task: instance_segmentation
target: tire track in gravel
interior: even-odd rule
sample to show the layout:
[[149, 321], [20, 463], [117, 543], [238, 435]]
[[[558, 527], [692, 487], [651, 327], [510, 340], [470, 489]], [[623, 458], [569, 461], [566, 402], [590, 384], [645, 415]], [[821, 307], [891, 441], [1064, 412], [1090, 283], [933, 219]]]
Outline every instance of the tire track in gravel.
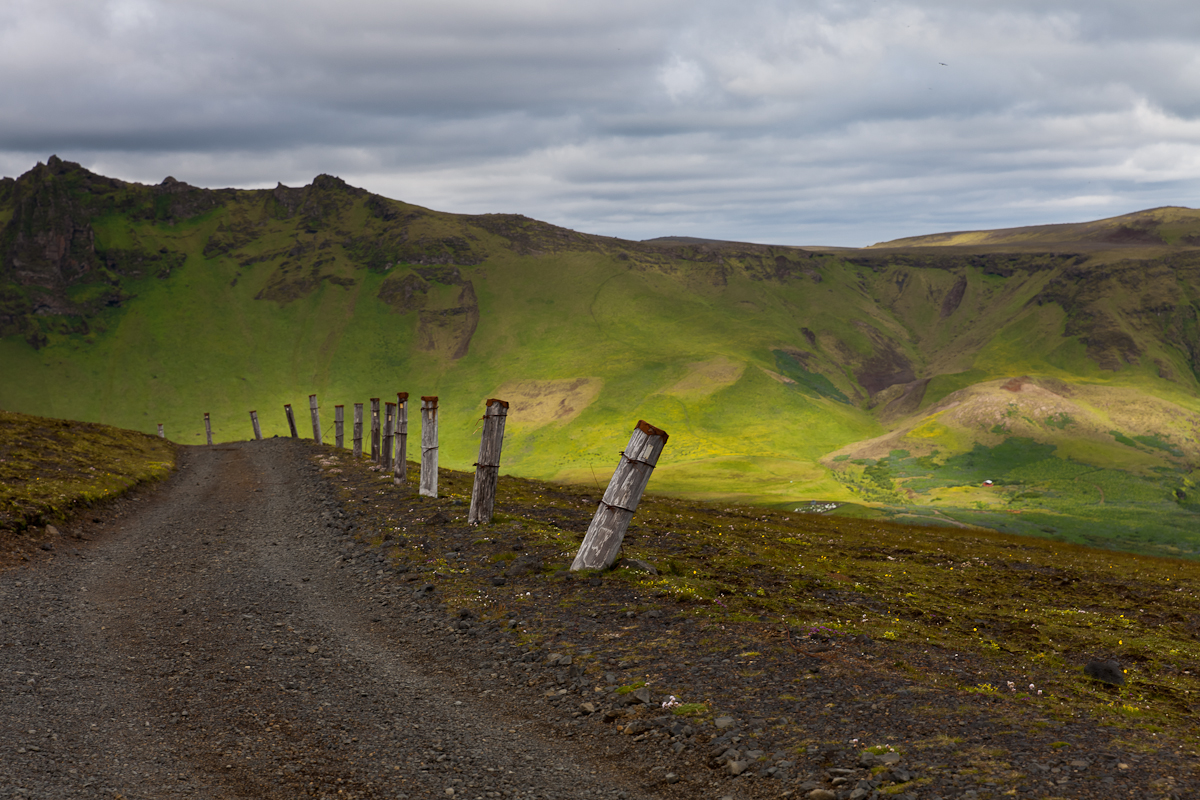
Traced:
[[451, 666], [427, 656], [438, 647], [415, 621], [422, 610], [408, 589], [382, 582], [365, 590], [353, 571], [339, 568], [340, 543], [316, 522], [330, 491], [305, 465], [302, 451], [286, 439], [184, 450], [178, 473], [103, 542], [76, 556], [63, 553], [48, 562], [0, 574], [0, 599], [8, 603], [0, 638], [0, 748], [0, 784], [5, 794], [29, 797], [398, 798], [450, 797], [587, 798], [644, 796], [618, 762], [592, 757], [582, 742], [542, 738], [543, 727], [499, 699], [482, 698], [455, 677], [478, 665]]

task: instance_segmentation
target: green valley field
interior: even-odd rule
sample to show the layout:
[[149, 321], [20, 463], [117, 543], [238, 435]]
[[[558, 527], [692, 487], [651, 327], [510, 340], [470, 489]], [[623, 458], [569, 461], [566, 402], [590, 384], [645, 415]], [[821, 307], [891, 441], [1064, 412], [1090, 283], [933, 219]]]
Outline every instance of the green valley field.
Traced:
[[301, 188], [202, 190], [169, 179], [157, 186], [123, 183], [54, 158], [18, 179], [0, 182], [0, 408], [153, 432], [160, 421], [177, 443], [203, 443], [203, 413], [210, 412], [217, 441], [250, 438], [249, 410], [258, 410], [266, 436], [287, 434], [283, 403], [292, 403], [305, 433], [309, 393], [319, 395], [324, 430], [332, 430], [333, 406], [409, 394], [440, 396], [442, 464], [461, 470], [475, 461], [484, 399], [494, 396], [511, 402], [502, 471], [538, 479], [603, 484], [638, 418], [663, 428], [671, 437], [650, 487], [659, 493], [1034, 534], [1160, 554], [1194, 556], [1200, 549], [1198, 462], [1200, 323], [1200, 211], [1163, 209], [1082, 225], [921, 237], [855, 251], [668, 239], [638, 243], [583, 234], [514, 215], [448, 215], [372, 195], [326, 175]]

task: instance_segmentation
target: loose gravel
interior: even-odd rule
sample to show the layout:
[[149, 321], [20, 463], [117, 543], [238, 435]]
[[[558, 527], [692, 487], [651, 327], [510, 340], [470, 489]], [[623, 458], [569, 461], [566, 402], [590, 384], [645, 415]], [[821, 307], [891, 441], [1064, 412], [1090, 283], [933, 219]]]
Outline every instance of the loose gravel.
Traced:
[[[765, 622], [736, 630], [657, 607], [595, 619], [603, 608], [644, 606], [620, 581], [546, 573], [543, 548], [517, 556], [479, 586], [544, 599], [483, 618], [440, 597], [447, 571], [487, 562], [489, 542], [457, 522], [458, 500], [420, 498], [363, 467], [336, 469], [312, 444], [281, 439], [181, 450], [178, 472], [168, 481], [71, 522], [59, 533], [0, 558], [0, 658], [0, 798], [604, 798], [878, 800], [984, 800], [1009, 797], [1182, 798], [1195, 795], [1194, 765], [1170, 744], [1148, 746], [1084, 720], [1042, 719], [1022, 728], [992, 711], [988, 697], [945, 691], [878, 665], [894, 657], [895, 644], [812, 634], [799, 638]], [[661, 708], [665, 696], [651, 685], [676, 687], [688, 698], [711, 698], [732, 715], [677, 716]], [[428, 559], [394, 559], [397, 524]], [[759, 670], [745, 637], [785, 655]], [[612, 645], [613, 626], [638, 643], [636, 658]], [[557, 524], [584, 524], [561, 507], [544, 511]], [[706, 655], [693, 644], [702, 636], [729, 640]], [[527, 550], [514, 523], [505, 544], [514, 552]], [[899, 751], [864, 749], [868, 742], [897, 741]], [[954, 654], [955, 670], [973, 666]]]
[[109, 521], [76, 523], [45, 557], [0, 574], [3, 623], [0, 645], [0, 796], [33, 798], [304, 797], [355, 798], [650, 798], [614, 751], [586, 733], [557, 733], [531, 712], [466, 678], [510, 656], [511, 644], [500, 635], [493, 655], [474, 649], [468, 657], [448, 651], [446, 626], [431, 600], [414, 600], [412, 587], [345, 567], [354, 543], [318, 522], [322, 511], [337, 502], [297, 447], [283, 440], [184, 450], [178, 472], [164, 487], [124, 502], [127, 512]]

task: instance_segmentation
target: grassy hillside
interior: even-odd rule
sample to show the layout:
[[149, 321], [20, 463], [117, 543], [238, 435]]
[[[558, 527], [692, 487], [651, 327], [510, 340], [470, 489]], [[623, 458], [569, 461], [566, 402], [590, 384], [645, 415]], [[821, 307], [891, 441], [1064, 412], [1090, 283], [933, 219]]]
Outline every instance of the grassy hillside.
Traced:
[[[453, 216], [374, 196], [326, 175], [299, 189], [206, 191], [170, 180], [154, 187], [113, 181], [54, 158], [1, 188], [0, 366], [18, 379], [0, 383], [0, 406], [41, 414], [104, 422], [149, 432], [161, 421], [174, 442], [202, 443], [204, 412], [210, 412], [217, 441], [250, 437], [249, 410], [258, 410], [266, 436], [287, 434], [282, 405], [291, 402], [306, 433], [308, 394], [319, 395], [325, 432], [332, 431], [334, 405], [393, 398], [396, 391], [441, 396], [442, 463], [463, 469], [475, 460], [484, 399], [497, 396], [512, 403], [502, 468], [516, 475], [603, 484], [637, 419], [646, 419], [672, 435], [653, 487], [676, 494], [787, 505], [813, 499], [869, 505], [905, 515], [917, 507], [1011, 510], [1013, 497], [962, 491], [956, 457], [1026, 439], [1054, 450], [1052, 457], [1187, 491], [1196, 452], [1199, 257], [1181, 232], [1163, 255], [1061, 246], [963, 254], [943, 247], [817, 252], [793, 248], [685, 240], [639, 243], [582, 234], [513, 215]], [[987, 398], [1021, 375], [1034, 387], [1070, 386], [1074, 395], [1026, 413], [1037, 435]], [[905, 450], [947, 485], [920, 490], [890, 454]], [[895, 473], [878, 491], [860, 474], [883, 459]], [[1044, 461], [1042, 449], [1016, 447], [1030, 467]], [[1079, 482], [1055, 489], [1077, 500], [1092, 491]], [[1168, 511], [1190, 521], [1190, 501], [1174, 498]], [[1129, 539], [1125, 523], [1098, 533]], [[1111, 405], [1157, 411], [1121, 416]], [[949, 408], [965, 402], [980, 419]], [[1054, 412], [1073, 420], [1055, 428]]]

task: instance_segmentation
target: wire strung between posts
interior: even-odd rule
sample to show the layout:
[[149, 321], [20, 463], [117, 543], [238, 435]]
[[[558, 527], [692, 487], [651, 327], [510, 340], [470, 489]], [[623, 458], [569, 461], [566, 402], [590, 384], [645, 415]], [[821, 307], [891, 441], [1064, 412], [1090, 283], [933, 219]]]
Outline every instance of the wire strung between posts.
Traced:
[[635, 513], [635, 510], [626, 508], [616, 505], [608, 503], [604, 500], [600, 500], [598, 504], [602, 505], [611, 510], [619, 510], [624, 511], [632, 515]]
[[644, 465], [653, 469], [657, 466], [656, 465], [647, 461], [629, 457], [623, 450], [618, 454], [626, 459], [631, 463]]

